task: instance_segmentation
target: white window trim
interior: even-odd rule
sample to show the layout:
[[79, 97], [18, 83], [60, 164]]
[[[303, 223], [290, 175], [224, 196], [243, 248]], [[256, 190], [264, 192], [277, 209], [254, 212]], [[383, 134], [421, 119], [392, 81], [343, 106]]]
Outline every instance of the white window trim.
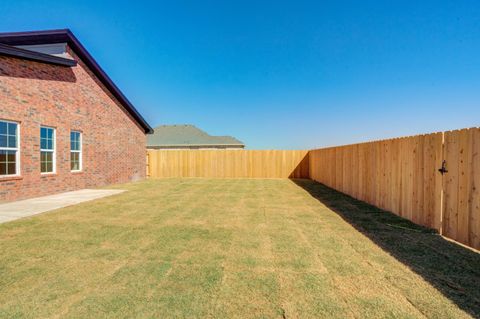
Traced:
[[[52, 154], [52, 171], [50, 172], [41, 172], [41, 175], [57, 174], [56, 173], [56, 128], [42, 125], [41, 127], [40, 125], [40, 132], [41, 128], [45, 128], [52, 129], [53, 131], [53, 136], [52, 134], [53, 142], [53, 150], [45, 149], [40, 148], [40, 166], [41, 166], [41, 161], [42, 161], [41, 157], [41, 153], [44, 152], [51, 152]], [[40, 134], [40, 147], [41, 145], [41, 133]], [[40, 171], [41, 171], [41, 167], [40, 167]]]
[[73, 130], [72, 129], [71, 133], [78, 133], [79, 135], [79, 143], [80, 145], [79, 150], [72, 150], [71, 147], [71, 143], [70, 146], [70, 162], [71, 160], [71, 153], [78, 153], [79, 155], [79, 169], [77, 170], [71, 170], [71, 172], [81, 172], [83, 168], [83, 162], [82, 158], [83, 148], [83, 136], [82, 132]]
[[16, 170], [15, 174], [1, 175], [0, 174], [0, 179], [4, 178], [15, 177], [21, 176], [20, 171], [21, 173], [20, 166], [20, 148], [21, 150], [20, 143], [21, 139], [20, 124], [19, 122], [11, 121], [0, 119], [1, 122], [11, 123], [13, 124], [17, 124], [17, 146], [16, 148], [6, 147], [0, 147], [0, 150], [13, 151], [15, 151], [16, 157], [15, 159], [16, 165], [15, 171]]

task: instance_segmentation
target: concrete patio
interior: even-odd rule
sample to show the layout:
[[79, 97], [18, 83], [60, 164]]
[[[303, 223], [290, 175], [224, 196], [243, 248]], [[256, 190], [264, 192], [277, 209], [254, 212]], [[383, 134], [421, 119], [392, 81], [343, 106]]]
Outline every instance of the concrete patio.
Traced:
[[3, 204], [0, 204], [0, 223], [3, 223], [34, 215], [65, 207], [117, 194], [124, 192], [124, 190], [92, 189], [85, 189], [81, 190], [68, 192], [47, 196], [12, 202]]

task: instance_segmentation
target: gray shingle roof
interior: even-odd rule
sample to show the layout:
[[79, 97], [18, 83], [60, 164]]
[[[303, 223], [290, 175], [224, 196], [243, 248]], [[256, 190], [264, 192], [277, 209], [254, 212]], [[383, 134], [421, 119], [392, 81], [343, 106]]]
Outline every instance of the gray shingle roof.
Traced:
[[184, 147], [193, 146], [197, 147], [202, 146], [211, 147], [216, 146], [223, 147], [227, 146], [234, 147], [244, 147], [244, 143], [235, 138], [230, 136], [212, 136], [193, 125], [162, 125], [154, 128], [154, 133], [147, 136], [147, 147]]

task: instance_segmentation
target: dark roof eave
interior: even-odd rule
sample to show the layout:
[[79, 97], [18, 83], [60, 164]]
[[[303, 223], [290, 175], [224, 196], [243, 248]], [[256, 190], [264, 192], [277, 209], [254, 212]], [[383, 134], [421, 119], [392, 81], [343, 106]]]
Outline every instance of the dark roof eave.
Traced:
[[0, 34], [0, 42], [9, 45], [24, 45], [29, 44], [31, 45], [49, 43], [59, 43], [66, 42], [69, 46], [78, 56], [93, 72], [105, 86], [120, 102], [127, 111], [143, 129], [145, 133], [152, 134], [153, 130], [131, 103], [103, 70], [89, 53], [78, 40], [69, 29], [61, 29], [59, 30], [38, 31], [28, 32], [24, 32], [4, 33]]
[[18, 58], [51, 64], [56, 65], [68, 67], [77, 66], [77, 61], [70, 59], [59, 57], [23, 49], [4, 44], [0, 43], [0, 54], [3, 55]]

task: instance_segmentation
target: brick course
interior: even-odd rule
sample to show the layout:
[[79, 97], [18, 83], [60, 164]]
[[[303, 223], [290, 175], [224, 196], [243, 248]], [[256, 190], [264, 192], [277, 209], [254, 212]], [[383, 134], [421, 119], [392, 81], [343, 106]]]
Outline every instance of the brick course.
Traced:
[[[146, 139], [144, 131], [116, 99], [76, 55], [71, 49], [68, 53], [80, 63], [74, 67], [64, 67], [14, 58], [0, 56], [0, 119], [20, 122], [20, 165], [21, 177], [0, 177], [0, 201], [8, 201], [91, 187], [95, 187], [138, 180], [145, 178], [145, 149]], [[42, 125], [56, 128], [56, 174], [42, 175], [40, 171], [40, 129]], [[74, 173], [70, 171], [70, 130], [82, 131], [82, 145], [83, 167], [82, 172]]]

